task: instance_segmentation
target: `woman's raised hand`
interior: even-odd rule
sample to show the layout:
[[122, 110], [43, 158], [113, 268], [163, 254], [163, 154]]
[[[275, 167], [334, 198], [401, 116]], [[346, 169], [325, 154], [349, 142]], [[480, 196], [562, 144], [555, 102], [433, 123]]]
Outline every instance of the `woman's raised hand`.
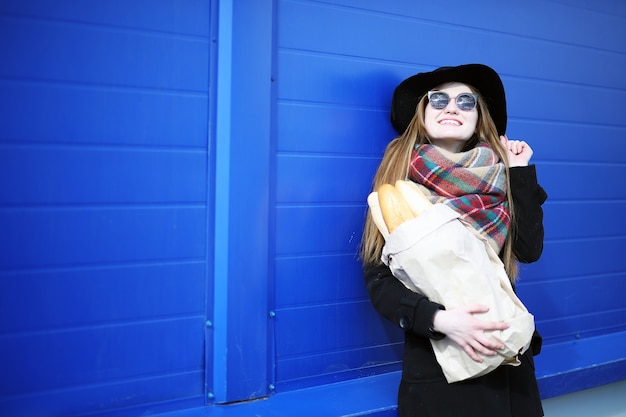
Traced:
[[533, 150], [525, 141], [515, 140], [509, 140], [506, 135], [501, 135], [500, 139], [506, 150], [508, 162], [510, 167], [521, 166], [527, 166], [533, 154]]

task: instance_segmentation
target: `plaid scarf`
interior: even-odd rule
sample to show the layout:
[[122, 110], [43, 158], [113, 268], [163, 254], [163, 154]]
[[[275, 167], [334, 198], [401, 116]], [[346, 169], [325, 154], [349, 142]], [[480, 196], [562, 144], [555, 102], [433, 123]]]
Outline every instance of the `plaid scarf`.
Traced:
[[485, 236], [497, 254], [503, 246], [510, 227], [510, 218], [506, 196], [506, 188], [505, 167], [488, 144], [484, 143], [469, 151], [458, 153], [452, 153], [429, 144], [417, 145], [412, 154], [409, 172], [409, 179], [420, 184], [433, 203], [444, 203], [462, 215], [461, 219], [476, 229], [481, 235]]

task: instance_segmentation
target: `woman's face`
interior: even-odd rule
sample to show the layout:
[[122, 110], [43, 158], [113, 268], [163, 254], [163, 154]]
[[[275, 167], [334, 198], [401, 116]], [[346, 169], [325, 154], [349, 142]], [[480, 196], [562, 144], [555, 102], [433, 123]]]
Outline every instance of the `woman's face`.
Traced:
[[431, 103], [427, 103], [425, 110], [425, 130], [430, 142], [434, 145], [452, 152], [460, 152], [466, 142], [472, 137], [476, 130], [478, 118], [478, 113], [477, 106], [470, 110], [460, 110], [456, 103], [456, 98], [459, 94], [466, 93], [472, 94], [471, 89], [467, 85], [455, 82], [439, 86], [433, 89], [433, 91], [439, 91], [447, 93], [450, 99], [446, 106], [441, 109], [434, 108]]

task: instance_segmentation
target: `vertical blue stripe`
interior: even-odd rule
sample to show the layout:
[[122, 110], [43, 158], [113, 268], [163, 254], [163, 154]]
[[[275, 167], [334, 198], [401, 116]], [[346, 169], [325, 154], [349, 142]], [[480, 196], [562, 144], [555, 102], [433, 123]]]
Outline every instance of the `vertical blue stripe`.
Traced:
[[231, 100], [232, 88], [233, 8], [232, 0], [218, 1], [218, 21], [217, 80], [218, 78], [215, 140], [216, 144], [215, 173], [215, 227], [214, 250], [214, 297], [213, 301], [214, 309], [214, 331], [213, 382], [213, 391], [216, 401], [223, 401], [227, 395], [228, 318], [229, 262], [229, 230], [231, 149], [230, 145], [231, 131]]

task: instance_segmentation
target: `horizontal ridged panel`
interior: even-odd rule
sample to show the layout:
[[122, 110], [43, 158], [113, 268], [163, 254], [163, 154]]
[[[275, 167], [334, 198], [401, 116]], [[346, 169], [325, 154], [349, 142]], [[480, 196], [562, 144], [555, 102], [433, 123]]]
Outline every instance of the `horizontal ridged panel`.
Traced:
[[192, 317], [183, 319], [136, 323], [120, 326], [106, 326], [54, 332], [35, 333], [3, 338], [0, 344], [0, 355], [4, 361], [1, 392], [7, 396], [71, 387], [76, 388], [81, 385], [110, 383], [134, 378], [183, 373], [202, 369], [204, 360], [203, 340], [204, 336], [204, 317]]
[[278, 359], [276, 367], [277, 378], [282, 381], [284, 385], [295, 388], [302, 384], [307, 385], [301, 381], [312, 377], [323, 381], [322, 378], [330, 378], [338, 380], [361, 377], [380, 372], [380, 368], [391, 370], [396, 370], [402, 358], [403, 343], [399, 341], [394, 344], [387, 344], [369, 349], [356, 349], [330, 353], [326, 352], [316, 355], [306, 356], [306, 363], [304, 367], [300, 358], [290, 359]]
[[[276, 377], [283, 388], [292, 389], [370, 375], [397, 369], [402, 355], [402, 332], [377, 314], [367, 301], [291, 309], [278, 310], [276, 318], [276, 336], [281, 342], [276, 351]], [[301, 323], [307, 323], [307, 332], [292, 332]]]
[[[358, 105], [382, 109], [388, 108], [392, 91], [401, 80], [417, 72], [430, 70], [427, 68], [412, 68], [404, 65], [328, 55], [287, 51], [280, 54], [281, 65], [280, 70], [279, 98], [283, 100], [311, 101], [318, 103], [336, 103], [353, 106]], [[620, 124], [620, 107], [613, 105], [589, 105], [589, 99], [593, 99], [594, 103], [622, 103], [626, 94], [615, 86], [606, 86], [578, 85], [574, 88], [568, 84], [561, 82], [556, 73], [553, 82], [520, 77], [524, 73], [518, 69], [520, 75], [508, 75], [507, 70], [498, 67], [502, 74], [508, 97], [507, 108], [509, 115], [518, 118], [548, 120], [555, 122], [615, 126]], [[626, 55], [622, 61], [611, 64], [619, 68], [626, 67]], [[538, 94], [550, 95], [554, 100], [537, 100]], [[590, 75], [577, 73], [578, 80], [586, 80]], [[597, 77], [608, 77], [607, 73], [598, 73]], [[579, 52], [574, 54], [578, 60]], [[576, 69], [568, 72], [576, 73]]]
[[544, 251], [540, 260], [536, 263], [528, 265], [522, 265], [521, 276], [522, 282], [534, 282], [538, 281], [547, 282], [552, 280], [589, 275], [593, 276], [598, 275], [622, 273], [626, 270], [626, 259], [623, 255], [623, 249], [626, 245], [626, 239], [623, 235], [619, 237], [602, 239], [577, 239], [557, 241], [547, 241], [544, 246]]
[[[619, 2], [604, 2], [590, 3], [584, 0], [553, 1], [534, 4], [532, 8], [523, 3], [502, 3], [495, 0], [482, 1], [480, 12], [468, 14], [467, 4], [462, 0], [453, 0], [448, 3], [444, 14], [439, 3], [424, 3], [416, 8], [414, 3], [401, 1], [389, 3], [382, 3], [376, 0], [363, 0], [356, 3], [350, 0], [336, 0], [328, 3], [293, 1], [281, 1], [283, 25], [291, 30], [282, 39], [284, 45], [301, 47], [311, 45], [319, 48], [319, 43], [312, 33], [316, 24], [323, 23], [337, 25], [327, 29], [337, 31], [327, 36], [334, 39], [344, 39], [361, 35], [366, 31], [377, 33], [387, 44], [382, 48], [378, 45], [370, 47], [371, 51], [377, 55], [388, 53], [388, 49], [405, 50], [405, 45], [393, 36], [384, 36], [393, 25], [384, 22], [391, 19], [398, 19], [442, 26], [451, 29], [482, 30], [512, 37], [527, 38], [539, 41], [570, 44], [586, 47], [624, 52], [626, 48], [619, 35], [623, 34], [622, 20], [626, 15], [626, 6]], [[293, 22], [300, 15], [306, 15], [312, 22], [308, 25]], [[455, 36], [446, 35], [438, 39], [441, 44]], [[346, 27], [346, 21], [353, 30], [349, 33], [339, 32]], [[412, 31], [398, 28], [407, 37]], [[402, 59], [419, 55], [408, 52]], [[296, 29], [306, 33], [298, 38]], [[584, 31], [579, 29], [583, 24], [590, 30]], [[337, 47], [333, 45], [323, 44], [324, 48]], [[487, 10], [493, 10], [497, 17], [492, 14]], [[532, 52], [521, 50], [515, 53]], [[500, 54], [508, 51], [493, 51]], [[455, 56], [461, 51], [454, 50]]]
[[373, 178], [378, 161], [374, 159], [305, 155], [283, 155], [276, 158], [276, 168], [278, 178], [276, 188], [276, 199], [278, 203], [330, 203], [334, 202], [364, 204], [371, 189], [371, 184], [363, 180], [363, 178]]
[[13, 211], [4, 211], [0, 217], [0, 234], [3, 240], [1, 249], [3, 254], [0, 258], [0, 270], [93, 264], [139, 262], [184, 259], [203, 259], [206, 255], [206, 208], [163, 207], [145, 208], [84, 208], [45, 210], [37, 209]]
[[[612, 127], [624, 126], [621, 117], [621, 106], [612, 104], [626, 101], [626, 92], [617, 85], [599, 87], [587, 84], [587, 80], [598, 78], [604, 79], [612, 76], [600, 70], [592, 74], [579, 72], [582, 70], [575, 68], [568, 72], [575, 75], [574, 85], [561, 82], [556, 73], [553, 81], [549, 82], [544, 80], [524, 79], [506, 79], [505, 84], [507, 91], [507, 110], [510, 115], [517, 118], [540, 120], [545, 120], [561, 123], [571, 123], [575, 125], [588, 124], [593, 126]], [[561, 140], [569, 144], [559, 129], [547, 129], [541, 140]], [[626, 54], [621, 61], [608, 64], [620, 68], [626, 68]], [[600, 132], [595, 132], [592, 136], [601, 138]]]
[[150, 88], [206, 92], [208, 88], [208, 39], [188, 39], [145, 32], [125, 31], [107, 27], [89, 26], [58, 21], [22, 19], [0, 15], [0, 38], [5, 39], [0, 45], [0, 56], [11, 58], [0, 61], [0, 77], [23, 79], [35, 79], [61, 82], [105, 84]]
[[621, 307], [617, 310], [596, 310], [590, 313], [576, 316], [576, 325], [572, 325], [572, 321], [570, 316], [560, 316], [554, 319], [538, 320], [535, 325], [544, 338], [546, 344], [559, 343], [565, 341], [574, 341], [584, 338], [597, 336], [626, 330], [626, 308]]
[[363, 224], [365, 216], [365, 205], [361, 206], [314, 206], [292, 207], [279, 207], [276, 211], [276, 255], [313, 254], [344, 252], [356, 254], [361, 237]]
[[[45, 144], [50, 143], [140, 146], [207, 147], [207, 127], [208, 99], [206, 94], [191, 94], [178, 92], [158, 93], [153, 91], [60, 83], [39, 83], [0, 80], [0, 102], [12, 112], [0, 112], [0, 141]], [[33, 114], [38, 115], [33, 123]]]
[[[566, 317], [578, 317], [596, 314], [601, 311], [616, 311], [624, 308], [623, 294], [616, 290], [626, 277], [626, 273], [594, 276], [581, 276], [546, 282], [528, 284], [524, 294], [532, 294], [532, 301], [527, 304], [533, 306], [534, 313], [543, 320], [549, 320], [562, 319]], [[603, 326], [611, 327], [617, 324], [626, 325], [626, 323], [605, 323], [595, 323], [594, 327]]]
[[0, 147], [0, 187], [7, 192], [0, 194], [0, 204], [8, 205], [77, 204], [102, 204], [159, 202], [184, 202], [189, 203], [206, 201], [206, 191], [203, 179], [207, 172], [205, 151], [187, 152], [168, 149], [162, 150], [138, 149], [133, 150], [92, 148], [79, 149], [52, 147]]
[[[540, 183], [546, 190], [549, 196], [548, 203], [552, 200], [589, 200], [589, 204], [603, 200], [618, 200], [626, 198], [626, 187], [616, 186], [616, 180], [619, 184], [621, 178], [626, 178], [626, 164], [586, 164], [572, 162], [564, 164], [545, 163], [541, 165], [538, 174]], [[598, 181], [599, 177], [605, 180]]]
[[[588, 123], [568, 123], [556, 121], [552, 122], [534, 119], [509, 119], [507, 133], [510, 139], [516, 139], [525, 140], [532, 145], [534, 152], [533, 160], [541, 164], [541, 169], [538, 173], [540, 182], [543, 182], [547, 178], [543, 171], [546, 164], [542, 161], [548, 160], [552, 163], [573, 164], [578, 165], [587, 163], [591, 164], [612, 163], [623, 164], [623, 155], [622, 155], [624, 128], [616, 125]], [[592, 152], [589, 148], [601, 142], [602, 146], [602, 152]], [[592, 169], [596, 165], [591, 165], [582, 169]], [[563, 152], [563, 146], [567, 146], [567, 152]], [[614, 192], [620, 192], [622, 189], [614, 189]]]
[[[276, 260], [275, 267], [275, 295], [277, 308], [281, 308], [302, 305], [310, 305], [324, 303], [332, 303], [365, 298], [367, 296], [363, 282], [361, 265], [355, 254], [340, 254], [338, 255], [294, 257], [281, 257]], [[321, 275], [318, 271], [327, 271]]]
[[[388, 121], [389, 117], [388, 109], [368, 109], [330, 105], [323, 105], [304, 103], [285, 102], [278, 105], [277, 116], [278, 120], [277, 125], [277, 148], [279, 152], [288, 153], [292, 152], [311, 153], [344, 154], [373, 155], [378, 160], [382, 154], [387, 143], [384, 138], [390, 139], [394, 137], [394, 133]], [[316, 121], [307, 125], [306, 129], [302, 129], [302, 120], [312, 120]]]
[[[549, 204], [544, 207], [545, 220], [551, 225], [546, 231], [546, 239], [571, 239], [623, 237], [626, 226], [626, 218], [624, 214], [626, 210], [626, 195], [623, 201], [577, 201]], [[605, 198], [623, 198], [618, 195], [609, 196], [608, 192]]]
[[201, 36], [206, 36], [209, 30], [210, 4], [204, 0], [151, 0], [147, 3], [143, 2], [128, 2], [124, 0], [94, 0], [87, 2], [72, 0], [58, 0], [52, 3], [46, 0], [30, 0], [26, 2], [7, 1], [0, 3], [0, 13], [47, 19], [57, 19], [95, 25], [115, 26]]
[[[361, 9], [340, 7], [314, 2], [286, 2], [281, 3], [280, 39], [281, 48], [312, 51], [351, 57], [362, 57], [376, 60], [410, 63], [416, 65], [431, 64], [425, 70], [444, 65], [482, 61], [488, 58], [495, 59], [496, 54], [507, 58], [507, 51], [514, 51], [513, 59], [499, 59], [498, 69], [505, 75], [518, 75], [531, 78], [559, 80], [559, 82], [578, 82], [581, 76], [586, 78], [591, 85], [624, 88], [626, 83], [621, 76], [621, 69], [626, 63], [625, 47], [615, 36], [623, 35], [620, 19], [596, 15], [592, 20], [585, 12], [569, 9], [565, 18], [556, 19], [547, 17], [536, 19], [542, 13], [530, 7], [493, 5], [499, 16], [495, 19], [490, 13], [468, 15], [466, 7], [458, 7], [456, 16], [441, 15], [441, 6], [435, 3], [396, 14], [393, 5], [382, 10], [378, 5], [373, 12]], [[577, 24], [589, 28], [593, 24], [599, 25], [590, 30], [597, 36], [578, 36], [586, 39], [583, 45], [577, 44], [571, 36], [572, 27]], [[408, 51], [403, 39], [421, 38], [440, 41], [420, 42], [419, 53]], [[580, 65], [581, 54], [593, 62], [603, 62], [602, 66]], [[455, 40], [453, 55], [441, 51], [449, 40]], [[509, 22], [517, 22], [519, 34], [509, 28]], [[599, 71], [604, 74], [606, 78], [589, 77]], [[533, 21], [532, 29], [519, 23]], [[559, 33], [559, 24], [567, 35], [565, 39]], [[304, 21], [289, 17], [296, 16], [308, 16]], [[345, 30], [347, 21], [356, 30]], [[319, 27], [324, 27], [324, 36], [320, 38]], [[549, 8], [556, 11], [562, 7], [553, 6]], [[495, 25], [494, 20], [499, 20], [501, 25]]]
[[[329, 55], [306, 53], [299, 51], [283, 50], [278, 53], [280, 64], [279, 69], [278, 100], [301, 101], [320, 103], [333, 103], [368, 109], [388, 109], [390, 105], [393, 89], [408, 71], [405, 65]], [[338, 129], [341, 124], [352, 120], [334, 119]]]
[[[95, 413], [100, 416], [118, 417], [122, 416], [129, 417], [140, 415], [144, 412], [145, 404], [159, 404], [150, 408], [151, 412], [157, 409], [181, 409], [204, 406], [205, 400], [201, 390], [204, 384], [204, 373], [199, 371], [144, 378], [133, 378], [123, 381], [116, 381], [111, 383], [79, 386], [70, 389], [45, 391], [20, 397], [6, 397], [0, 399], [0, 408], [7, 416], [16, 417], [51, 416], [70, 416], [83, 417]], [[102, 391], [106, 391], [107, 395], [103, 395]]]
[[0, 282], [3, 289], [0, 293], [0, 316], [1, 320], [0, 335], [15, 333], [82, 327], [92, 325], [108, 325], [120, 322], [204, 314], [206, 293], [204, 262], [185, 263], [117, 266], [36, 271], [28, 272], [0, 273]]
[[[286, 309], [277, 311], [276, 330], [276, 337], [284, 343], [276, 345], [276, 354], [278, 359], [312, 355], [365, 347], [369, 345], [374, 345], [387, 340], [388, 336], [394, 337], [398, 342], [401, 338], [401, 331], [396, 328], [390, 336], [386, 321], [377, 315], [368, 300], [361, 301]], [[299, 323], [306, 323], [309, 331], [301, 333], [295, 333], [291, 330]]]

